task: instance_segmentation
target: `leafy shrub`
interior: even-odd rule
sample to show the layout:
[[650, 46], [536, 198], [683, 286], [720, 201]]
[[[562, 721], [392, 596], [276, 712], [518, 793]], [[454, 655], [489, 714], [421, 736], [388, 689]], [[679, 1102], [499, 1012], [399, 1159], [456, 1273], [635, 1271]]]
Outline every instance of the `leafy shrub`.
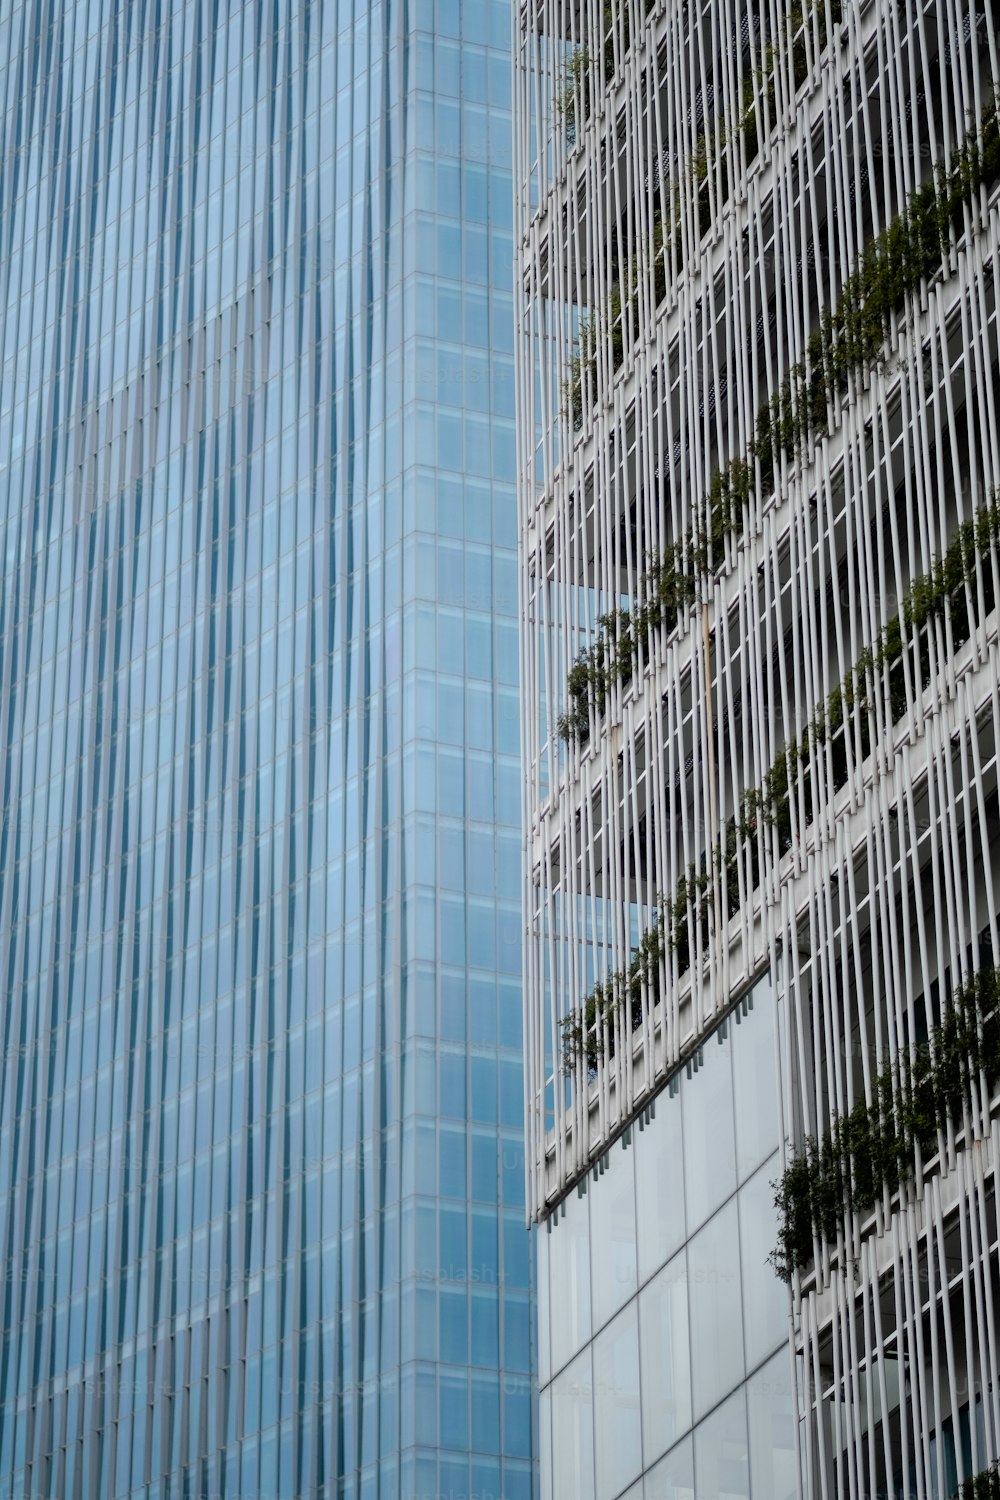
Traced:
[[1000, 1461], [996, 1461], [984, 1471], [964, 1481], [953, 1500], [1000, 1500]]
[[[647, 994], [656, 987], [661, 955], [675, 953], [680, 973], [690, 964], [690, 933], [692, 926], [706, 943], [714, 884], [725, 873], [730, 890], [737, 892], [740, 853], [764, 830], [775, 830], [781, 851], [791, 847], [791, 798], [799, 768], [842, 730], [846, 732], [855, 713], [872, 707], [875, 673], [887, 674], [904, 653], [906, 641], [958, 603], [966, 589], [978, 588], [979, 569], [1000, 542], [1000, 499], [996, 496], [959, 529], [947, 550], [926, 574], [913, 579], [903, 597], [899, 614], [886, 623], [873, 646], [864, 649], [843, 681], [828, 694], [802, 735], [784, 745], [758, 786], [743, 792], [739, 814], [728, 820], [719, 843], [708, 859], [690, 866], [668, 898], [660, 895], [651, 931], [635, 951], [629, 969], [612, 974], [563, 1022], [573, 1040], [563, 1059], [571, 1069], [585, 1038], [590, 1069], [595, 1069], [602, 1045], [601, 1003], [616, 1007], [627, 987], [636, 1006], [642, 1002], [642, 987], [635, 988], [636, 972], [643, 974]], [[578, 660], [571, 671], [570, 712], [580, 717], [562, 723], [564, 734], [584, 734], [588, 727], [591, 696], [602, 710], [612, 676], [624, 671], [632, 659], [634, 632], [649, 631], [654, 614], [659, 624], [689, 600], [693, 576], [673, 566], [659, 574], [656, 591], [636, 615], [621, 611], [604, 619], [597, 646]], [[726, 488], [720, 501], [719, 527], [740, 488]], [[704, 548], [712, 547], [714, 539], [710, 524], [702, 533]], [[870, 749], [870, 733], [861, 742]]]
[[[912, 194], [901, 214], [864, 250], [859, 266], [843, 286], [837, 305], [810, 339], [807, 359], [792, 368], [779, 391], [759, 409], [749, 456], [732, 460], [715, 474], [690, 531], [662, 554], [649, 559], [640, 602], [632, 617], [620, 610], [599, 622], [599, 640], [579, 657], [568, 687], [571, 704], [561, 722], [561, 734], [569, 740], [588, 723], [590, 702], [601, 712], [614, 681], [627, 679], [638, 660], [641, 640], [651, 631], [676, 622], [678, 608], [698, 599], [700, 582], [721, 566], [724, 540], [742, 533], [745, 508], [756, 485], [766, 494], [773, 489], [779, 458], [795, 459], [818, 428], [827, 426], [830, 403], [847, 389], [851, 375], [873, 367], [881, 359], [889, 316], [941, 265], [952, 232], [971, 197], [1000, 174], [1000, 116], [995, 99], [984, 111], [977, 130], [971, 130], [947, 169], [939, 167], [930, 182]], [[565, 391], [575, 427], [582, 427], [584, 369], [597, 370], [593, 325], [585, 323]], [[620, 297], [601, 324], [613, 329], [613, 357], [620, 363], [623, 353], [623, 315]], [[613, 628], [614, 640], [602, 638]]]
[[1000, 1075], [1000, 969], [987, 968], [974, 975], [963, 989], [953, 996], [949, 1009], [924, 1043], [886, 1064], [872, 1082], [870, 1100], [860, 1100], [847, 1116], [834, 1116], [822, 1142], [810, 1137], [774, 1186], [779, 1222], [778, 1243], [770, 1258], [777, 1274], [786, 1281], [811, 1262], [816, 1241], [834, 1241], [844, 1215], [870, 1212], [885, 1191], [893, 1192], [913, 1174], [916, 1150], [933, 1151], [938, 1133], [960, 1118], [965, 1102], [970, 1099], [982, 1072], [993, 1083]]

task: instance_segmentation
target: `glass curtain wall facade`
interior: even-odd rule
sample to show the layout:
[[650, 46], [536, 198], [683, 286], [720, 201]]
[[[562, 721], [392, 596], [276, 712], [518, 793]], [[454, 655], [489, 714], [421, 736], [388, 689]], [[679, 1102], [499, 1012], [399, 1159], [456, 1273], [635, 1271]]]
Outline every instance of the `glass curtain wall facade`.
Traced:
[[[1000, 1480], [1000, 1252], [996, 1184], [1000, 1147], [1000, 332], [1000, 11], [995, 0], [524, 0], [515, 36], [515, 138], [526, 934], [525, 980], [529, 1212], [552, 1225], [538, 1313], [553, 1342], [565, 1308], [559, 1277], [576, 1191], [593, 1179], [588, 1232], [593, 1251], [609, 1218], [596, 1195], [630, 1176], [620, 1144], [653, 1102], [665, 1156], [683, 1161], [694, 1462], [642, 1473], [644, 1500], [743, 1500], [797, 1490], [804, 1500], [941, 1500], [993, 1491]], [[724, 1446], [698, 1436], [697, 1387], [709, 1322], [698, 1322], [698, 1260], [709, 1229], [690, 1218], [688, 1071], [766, 975], [773, 985], [787, 1049], [768, 1244], [744, 1245], [740, 1181], [726, 1234], [735, 1289], [752, 1257], [786, 1294], [797, 1467], [756, 1471], [748, 1386], [749, 1467], [736, 1420], [726, 1472], [712, 1464]], [[604, 1467], [598, 1397], [601, 1330], [593, 1342], [594, 1440], [579, 1447], [598, 1500], [617, 1500], [648, 1466], [646, 1402], [658, 1400], [664, 1372], [643, 1373], [643, 1285], [639, 1282], [638, 1346], [622, 1332], [633, 1450], [627, 1465]], [[565, 1487], [567, 1386], [554, 1358], [544, 1368], [552, 1422], [542, 1492]], [[733, 1102], [719, 1095], [695, 1181], [730, 1178], [725, 1123]], [[634, 1160], [639, 1258], [664, 1244], [662, 1226], [644, 1222], [639, 1145]], [[752, 1373], [746, 1323], [741, 1357], [734, 1298], [730, 1374]], [[730, 1030], [734, 1091], [752, 1060], [739, 1026]], [[663, 1125], [662, 1099], [679, 1082], [681, 1132]], [[590, 1315], [597, 1330], [599, 1283], [592, 1281]]]
[[519, 802], [511, 269], [510, 18], [507, 0], [239, 0], [13, 0], [0, 17], [0, 352], [0, 612], [2, 1039], [0, 1082], [0, 1495], [74, 1497], [531, 1496], [531, 1281], [523, 1183], [519, 882]]

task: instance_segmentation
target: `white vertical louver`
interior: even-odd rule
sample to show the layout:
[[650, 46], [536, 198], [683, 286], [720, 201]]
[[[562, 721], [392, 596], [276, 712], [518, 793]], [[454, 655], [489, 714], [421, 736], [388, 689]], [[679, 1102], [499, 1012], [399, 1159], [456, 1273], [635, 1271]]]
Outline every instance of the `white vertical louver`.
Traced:
[[[530, 1211], [543, 1218], [761, 974], [774, 973], [787, 1028], [790, 1162], [877, 1101], [876, 1079], [889, 1068], [902, 1088], [926, 1049], [933, 1063], [960, 990], [1000, 964], [1000, 794], [996, 753], [1000, 726], [1000, 369], [995, 283], [1000, 252], [999, 7], [937, 0], [707, 0], [524, 0], [515, 27], [515, 146], [525, 820], [527, 1125]], [[851, 1193], [790, 1269], [798, 1362], [805, 1494], [946, 1496], [1000, 1454], [1000, 1316], [995, 1175], [1000, 1138], [1000, 1077], [985, 1063], [949, 1103], [932, 1145], [902, 1146], [902, 1182], [879, 1180], [870, 1209]]]

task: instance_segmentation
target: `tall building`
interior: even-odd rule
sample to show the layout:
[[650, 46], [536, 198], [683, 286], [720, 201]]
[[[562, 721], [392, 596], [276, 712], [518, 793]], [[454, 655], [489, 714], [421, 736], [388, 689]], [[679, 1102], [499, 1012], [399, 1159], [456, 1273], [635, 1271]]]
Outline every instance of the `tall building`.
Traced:
[[11, 1497], [397, 1497], [532, 1496], [530, 1274], [524, 1212], [509, 4], [504, 0], [222, 0], [14, 0], [0, 14], [0, 346], [0, 515], [2, 1066], [0, 1073], [0, 1495]]
[[1000, 1133], [1000, 804], [996, 756], [1000, 733], [1000, 356], [996, 310], [1000, 253], [1000, 12], [993, 0], [766, 0], [525, 0], [516, 19], [514, 119], [525, 840], [528, 1208], [538, 1222], [542, 1495], [590, 1500], [758, 1500], [981, 1496], [1000, 1488], [1000, 1296], [996, 1186]]

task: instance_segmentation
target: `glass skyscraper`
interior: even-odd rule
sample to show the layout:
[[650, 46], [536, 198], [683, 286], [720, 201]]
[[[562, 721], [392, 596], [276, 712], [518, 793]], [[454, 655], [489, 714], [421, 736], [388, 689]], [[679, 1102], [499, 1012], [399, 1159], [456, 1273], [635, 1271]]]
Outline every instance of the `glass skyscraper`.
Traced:
[[4, 1497], [500, 1497], [527, 1500], [533, 1491], [529, 1240], [524, 1229], [520, 978], [518, 701], [510, 136], [510, 15], [507, 0], [12, 0], [0, 15], [0, 346], [0, 641], [2, 1060], [0, 1079], [0, 1494]]
[[525, 861], [528, 1196], [539, 1233], [539, 1448], [542, 1500], [967, 1500], [1000, 1494], [1000, 108], [1000, 3], [865, 0], [523, 0], [516, 34], [514, 120]]

